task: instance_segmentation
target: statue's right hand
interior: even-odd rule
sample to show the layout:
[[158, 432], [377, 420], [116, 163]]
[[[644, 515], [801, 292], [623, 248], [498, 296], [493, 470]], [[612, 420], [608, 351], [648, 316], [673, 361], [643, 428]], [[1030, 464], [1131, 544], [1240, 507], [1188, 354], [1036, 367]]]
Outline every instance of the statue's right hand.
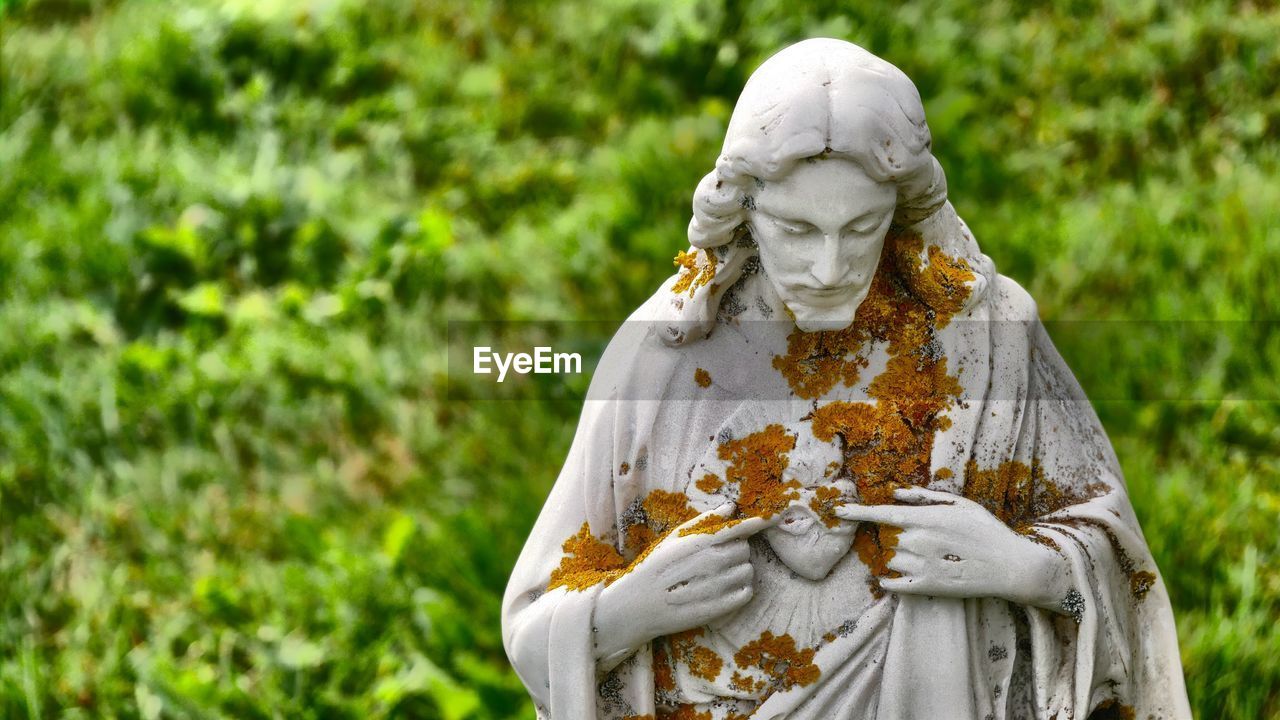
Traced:
[[727, 518], [735, 511], [734, 503], [726, 503], [685, 523], [669, 534], [629, 572], [601, 591], [595, 608], [596, 656], [602, 658], [637, 647], [657, 637], [700, 626], [747, 603], [752, 598], [754, 577], [747, 538], [775, 523], [776, 519], [748, 518], [712, 533], [681, 534], [684, 530], [715, 517]]

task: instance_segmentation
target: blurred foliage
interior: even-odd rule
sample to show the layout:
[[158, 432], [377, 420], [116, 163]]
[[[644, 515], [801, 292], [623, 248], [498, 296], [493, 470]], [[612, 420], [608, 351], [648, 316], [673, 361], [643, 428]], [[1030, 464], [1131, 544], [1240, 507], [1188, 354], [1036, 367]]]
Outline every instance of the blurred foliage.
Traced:
[[1272, 3], [1111, 0], [807, 3], [772, 0], [601, 0], [597, 2], [0, 0], [0, 714], [7, 718], [517, 718], [532, 712], [501, 651], [497, 605], [506, 577], [568, 445], [579, 408], [573, 403], [460, 403], [445, 399], [445, 319], [621, 319], [654, 289], [683, 245], [690, 191], [713, 162], [734, 99], [752, 68], [783, 44], [815, 34], [848, 38], [899, 64], [919, 85], [956, 205], [1003, 271], [1029, 287], [1046, 319], [1242, 322], [1246, 342], [1223, 342], [1214, 323], [1180, 325], [1187, 345], [1144, 333], [1113, 333], [1111, 350], [1127, 360], [1116, 374], [1090, 374], [1091, 337], [1066, 333], [1061, 348], [1090, 391], [1128, 399], [1161, 396], [1169, 367], [1191, 373], [1199, 401], [1097, 403], [1125, 467], [1133, 499], [1176, 606], [1190, 695], [1200, 718], [1280, 718], [1280, 480], [1280, 412], [1266, 358], [1280, 357], [1276, 320], [1280, 288], [1280, 13]]

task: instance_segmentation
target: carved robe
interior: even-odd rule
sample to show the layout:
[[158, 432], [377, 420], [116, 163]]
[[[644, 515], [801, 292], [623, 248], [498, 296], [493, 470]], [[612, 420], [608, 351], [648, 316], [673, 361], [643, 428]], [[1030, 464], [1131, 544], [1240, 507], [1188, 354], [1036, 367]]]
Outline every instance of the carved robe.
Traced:
[[[993, 720], [1119, 717], [1190, 718], [1168, 597], [1131, 507], [1114, 453], [1095, 414], [1038, 320], [1035, 303], [1015, 282], [998, 274], [949, 205], [913, 229], [890, 231], [874, 285], [850, 329], [836, 333], [802, 333], [793, 326], [762, 271], [747, 272], [729, 289], [714, 286], [714, 253], [689, 261], [619, 331], [601, 359], [568, 458], [512, 574], [503, 605], [504, 638], [509, 656], [543, 718], [562, 720], [647, 718], [843, 720]], [[780, 425], [807, 423], [820, 439], [840, 438], [846, 450], [842, 474], [857, 484], [862, 503], [892, 502], [892, 489], [914, 484], [975, 499], [1016, 530], [1057, 550], [1071, 569], [1073, 588], [1056, 612], [991, 598], [951, 599], [884, 593], [875, 585], [893, 548], [892, 528], [860, 527], [852, 550], [822, 582], [806, 581], [780, 569], [755, 537], [756, 597], [738, 613], [754, 613], [768, 630], [751, 639], [699, 628], [656, 640], [620, 658], [595, 658], [592, 613], [601, 588], [626, 573], [642, 550], [700, 511], [684, 494], [707, 447], [743, 439], [715, 437], [725, 420], [747, 402], [768, 407]], [[709, 337], [673, 347], [662, 343], [664, 317], [675, 293], [721, 292], [719, 323]], [[765, 444], [771, 424], [762, 422], [756, 456], [776, 459], [714, 480], [755, 484], [776, 511], [789, 501], [788, 488], [767, 468], [787, 461], [788, 447]]]

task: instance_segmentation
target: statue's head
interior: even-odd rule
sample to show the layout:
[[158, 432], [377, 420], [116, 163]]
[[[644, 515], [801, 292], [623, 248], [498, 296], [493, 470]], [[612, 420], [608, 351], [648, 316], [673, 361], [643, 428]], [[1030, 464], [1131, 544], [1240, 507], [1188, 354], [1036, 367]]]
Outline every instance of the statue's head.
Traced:
[[813, 39], [794, 44], [768, 59], [749, 79], [734, 110], [716, 168], [701, 181], [695, 193], [688, 239], [716, 263], [715, 284], [676, 302], [682, 319], [704, 322], [713, 318], [720, 297], [753, 255], [803, 331], [848, 327], [867, 292], [891, 223], [910, 224], [931, 214], [946, 201], [946, 178], [931, 152], [931, 140], [919, 94], [910, 79], [893, 65], [850, 43], [831, 39]]

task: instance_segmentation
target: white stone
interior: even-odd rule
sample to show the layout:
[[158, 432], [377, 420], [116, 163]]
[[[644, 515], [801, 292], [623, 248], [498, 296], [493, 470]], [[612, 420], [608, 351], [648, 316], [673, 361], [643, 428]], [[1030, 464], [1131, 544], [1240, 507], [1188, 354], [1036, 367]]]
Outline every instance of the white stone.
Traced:
[[998, 272], [950, 205], [916, 88], [897, 68], [850, 43], [819, 38], [785, 48], [753, 73], [735, 109], [717, 166], [696, 189], [685, 268], [664, 283], [619, 331], [600, 361], [569, 456], [513, 572], [503, 604], [504, 642], [542, 717], [571, 720], [665, 717], [841, 720], [1085, 718], [1097, 710], [1179, 720], [1190, 717], [1168, 598], [1132, 510], [1114, 453], [1090, 405], [1044, 331], [1029, 295]]

